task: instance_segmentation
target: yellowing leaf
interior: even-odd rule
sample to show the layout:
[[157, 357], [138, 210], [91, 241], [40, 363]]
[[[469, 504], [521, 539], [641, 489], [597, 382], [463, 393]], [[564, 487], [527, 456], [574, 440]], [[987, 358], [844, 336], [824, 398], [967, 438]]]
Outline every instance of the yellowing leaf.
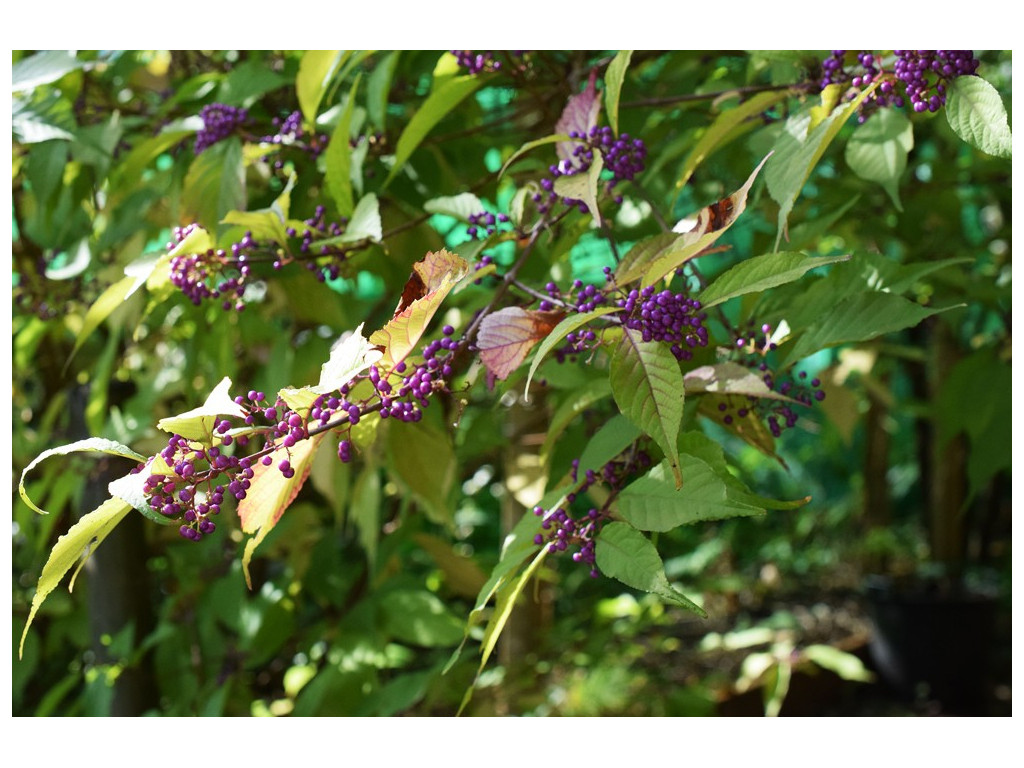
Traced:
[[460, 257], [446, 250], [428, 253], [424, 259], [414, 264], [413, 273], [407, 282], [393, 318], [383, 328], [371, 334], [369, 342], [382, 348], [382, 356], [378, 364], [382, 371], [382, 375], [386, 375], [414, 349], [429, 322], [449, 292], [469, 271], [469, 264]]
[[[315, 450], [325, 435], [321, 434], [299, 442], [290, 449], [282, 447], [272, 453], [272, 463], [268, 466], [260, 462], [253, 467], [254, 475], [245, 498], [237, 506], [243, 532], [254, 535], [246, 544], [243, 555], [242, 564], [247, 585], [252, 588], [249, 564], [256, 548], [273, 528], [300, 491], [309, 473]], [[294, 470], [294, 476], [286, 479], [277, 465], [286, 458]]]
[[51, 551], [48, 559], [42, 570], [30, 611], [19, 645], [19, 658], [23, 649], [28, 630], [35, 616], [45, 599], [76, 562], [86, 559], [126, 515], [132, 509], [129, 504], [119, 499], [111, 498], [95, 510], [81, 517], [77, 523], [64, 535], [60, 537]]

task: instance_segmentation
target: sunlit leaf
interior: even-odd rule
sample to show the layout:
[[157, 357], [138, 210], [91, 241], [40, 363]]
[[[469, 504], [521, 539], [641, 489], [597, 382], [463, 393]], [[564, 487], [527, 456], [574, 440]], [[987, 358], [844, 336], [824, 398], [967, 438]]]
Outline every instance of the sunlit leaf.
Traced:
[[525, 154], [537, 147], [552, 143], [563, 143], [569, 141], [569, 137], [564, 134], [555, 134], [538, 139], [526, 142], [507, 159], [503, 165], [499, 173], [499, 178], [504, 175], [508, 168], [517, 160]]
[[85, 67], [85, 62], [78, 60], [71, 52], [63, 50], [44, 50], [33, 54], [14, 63], [11, 69], [12, 83], [12, 92], [27, 91], [42, 85], [54, 82], [70, 72]]
[[233, 400], [228, 391], [231, 385], [231, 379], [225, 376], [209, 395], [203, 405], [172, 417], [161, 419], [157, 424], [158, 428], [208, 446], [212, 444], [214, 428], [219, 416], [232, 416], [238, 418], [244, 418], [246, 414], [243, 408]]
[[305, 121], [309, 124], [315, 123], [318, 109], [332, 79], [350, 53], [349, 51], [309, 50], [303, 54], [296, 79], [297, 98]]
[[44, 601], [64, 576], [76, 563], [90, 555], [116, 526], [131, 510], [131, 505], [119, 499], [109, 499], [98, 508], [80, 518], [55, 544], [42, 570], [19, 646], [19, 658], [23, 650], [26, 636], [36, 614]]
[[436, 252], [431, 252], [413, 266], [413, 273], [406, 285], [393, 318], [381, 329], [373, 333], [368, 340], [373, 344], [382, 347], [383, 355], [378, 365], [386, 375], [414, 349], [434, 314], [451, 290], [469, 271], [469, 264], [454, 254], [443, 250]]
[[799, 253], [775, 252], [747, 259], [734, 266], [714, 280], [699, 296], [702, 306], [707, 309], [737, 296], [763, 291], [798, 279], [809, 270], [833, 263], [850, 260], [848, 255], [814, 258]]
[[360, 77], [357, 76], [349, 92], [347, 101], [324, 154], [325, 160], [325, 183], [337, 207], [339, 214], [343, 216], [349, 216], [353, 213], [354, 203], [352, 190], [351, 171], [352, 148], [350, 143], [352, 120]]
[[597, 539], [595, 551], [597, 566], [604, 575], [616, 579], [630, 587], [654, 594], [669, 602], [680, 606], [706, 619], [707, 615], [703, 609], [673, 587], [668, 581], [661, 558], [648, 538], [627, 523], [612, 522], [605, 525]]
[[700, 366], [687, 372], [683, 378], [685, 391], [688, 395], [710, 393], [743, 395], [781, 400], [791, 402], [796, 401], [769, 388], [760, 372], [734, 362], [726, 362], [713, 365]]
[[356, 329], [332, 348], [329, 360], [322, 365], [319, 383], [311, 390], [317, 394], [326, 394], [337, 390], [349, 382], [357, 375], [366, 370], [381, 358], [382, 353], [372, 345], [362, 334], [362, 323]]
[[610, 126], [614, 134], [618, 136], [618, 113], [621, 90], [632, 54], [632, 50], [620, 50], [609, 64], [605, 74], [605, 108]]
[[519, 367], [529, 352], [538, 342], [549, 335], [564, 314], [560, 312], [544, 312], [536, 310], [527, 310], [517, 307], [507, 307], [490, 314], [481, 322], [477, 338], [477, 346], [480, 352], [480, 358], [492, 376], [502, 380]]
[[465, 222], [469, 221], [471, 215], [479, 214], [485, 210], [484, 205], [475, 194], [467, 192], [455, 196], [439, 197], [429, 200], [422, 206], [427, 213], [447, 215]]
[[[291, 448], [280, 447], [271, 454], [272, 463], [268, 465], [258, 462], [253, 466], [254, 475], [245, 498], [238, 503], [237, 509], [243, 533], [254, 535], [246, 543], [242, 559], [242, 565], [247, 585], [252, 588], [249, 566], [255, 550], [275, 526], [300, 491], [309, 473], [313, 456], [324, 436], [320, 434], [298, 442]], [[286, 458], [295, 474], [290, 478], [285, 478], [279, 467], [280, 462]]]
[[554, 183], [554, 192], [565, 199], [583, 201], [597, 224], [601, 224], [600, 210], [597, 202], [598, 188], [601, 170], [603, 169], [603, 159], [601, 153], [595, 150], [592, 162], [584, 173], [577, 173], [570, 176], [559, 176]]
[[37, 513], [44, 514], [49, 514], [34, 503], [28, 496], [24, 486], [26, 476], [33, 468], [46, 459], [55, 455], [65, 455], [76, 452], [104, 453], [133, 459], [139, 462], [145, 461], [146, 457], [115, 441], [101, 438], [88, 438], [65, 445], [43, 451], [25, 467], [21, 474], [18, 486], [19, 494], [26, 504]]

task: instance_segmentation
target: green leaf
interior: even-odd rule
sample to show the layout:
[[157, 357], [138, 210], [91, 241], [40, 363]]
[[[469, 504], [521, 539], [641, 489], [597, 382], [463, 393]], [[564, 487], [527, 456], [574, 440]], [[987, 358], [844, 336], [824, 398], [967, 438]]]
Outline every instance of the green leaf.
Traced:
[[713, 365], [700, 366], [687, 372], [684, 376], [684, 388], [687, 395], [712, 393], [744, 395], [781, 400], [793, 403], [795, 400], [768, 388], [761, 373], [738, 363], [726, 362]]
[[109, 499], [98, 508], [83, 516], [55, 544], [42, 570], [19, 647], [20, 658], [29, 628], [42, 603], [76, 562], [87, 559], [131, 509], [130, 505], [119, 499]]
[[774, 147], [772, 160], [768, 164], [765, 174], [769, 194], [780, 206], [775, 251], [785, 234], [788, 224], [788, 217], [808, 178], [827, 148], [849, 118], [853, 116], [862, 103], [878, 87], [877, 82], [861, 92], [855, 100], [830, 114], [812, 128], [813, 108], [789, 118]]
[[926, 318], [954, 307], [927, 308], [894, 294], [882, 292], [861, 292], [841, 301], [801, 335], [787, 357], [784, 367], [822, 349], [845, 343], [866, 341], [882, 335], [914, 326]]
[[945, 109], [947, 120], [958, 136], [971, 145], [993, 156], [1010, 159], [1012, 155], [1012, 137], [1005, 108], [997, 90], [983, 78], [976, 76], [960, 76], [948, 84]]
[[585, 173], [579, 173], [569, 176], [559, 176], [554, 183], [554, 189], [555, 193], [566, 199], [583, 201], [596, 222], [599, 226], [601, 221], [597, 198], [601, 171], [603, 167], [603, 158], [600, 152], [595, 150], [593, 161]]
[[333, 133], [325, 153], [325, 183], [338, 209], [339, 215], [348, 216], [352, 214], [354, 204], [351, 177], [351, 159], [352, 151], [350, 140], [352, 118], [360, 76], [357, 76], [351, 88], [343, 111]]
[[11, 68], [12, 84], [12, 92], [32, 90], [38, 86], [54, 82], [70, 72], [85, 67], [85, 62], [76, 59], [74, 55], [67, 51], [61, 50], [49, 50], [38, 52], [15, 63]]
[[632, 53], [631, 49], [618, 52], [608, 66], [605, 75], [605, 110], [608, 116], [609, 124], [614, 134], [618, 136], [618, 112], [621, 90]]
[[614, 398], [619, 410], [656, 442], [670, 461], [677, 487], [684, 483], [680, 472], [677, 439], [683, 411], [684, 385], [678, 363], [667, 345], [656, 342], [644, 342], [637, 331], [624, 329], [620, 343], [612, 350], [610, 368], [610, 381]]
[[454, 451], [447, 433], [436, 429], [427, 422], [395, 422], [390, 423], [388, 438], [390, 464], [396, 475], [422, 505], [429, 518], [435, 523], [450, 525], [454, 516], [454, 510], [449, 498], [455, 477], [456, 461]]
[[47, 458], [56, 455], [65, 455], [75, 452], [97, 452], [130, 458], [140, 462], [145, 461], [146, 457], [115, 441], [101, 438], [89, 438], [44, 451], [29, 463], [22, 471], [18, 486], [19, 494], [26, 504], [37, 513], [44, 514], [49, 514], [30, 500], [24, 487], [25, 478], [32, 469]]
[[230, 211], [244, 210], [246, 206], [245, 172], [243, 163], [241, 143], [237, 137], [231, 137], [212, 146], [194, 159], [186, 176], [182, 192], [182, 203], [186, 215], [199, 222], [208, 230], [213, 231], [217, 222], [222, 221]]
[[370, 193], [360, 199], [354, 210], [344, 233], [341, 237], [343, 241], [354, 241], [367, 239], [373, 242], [380, 242], [383, 237], [382, 224], [378, 200], [376, 194]]
[[589, 470], [598, 471], [608, 462], [617, 456], [637, 439], [642, 432], [627, 418], [621, 414], [616, 414], [602, 425], [590, 440], [581, 455], [579, 461], [578, 472], [581, 476]]
[[283, 247], [288, 238], [285, 226], [285, 219], [277, 212], [271, 209], [264, 209], [257, 211], [229, 211], [220, 223], [240, 226], [251, 232], [253, 239], [261, 241], [270, 241]]
[[715, 151], [737, 136], [737, 130], [752, 122], [750, 118], [759, 118], [752, 125], [760, 124], [760, 114], [774, 104], [791, 96], [793, 91], [786, 89], [778, 91], [771, 91], [754, 95], [735, 107], [725, 109], [702, 134], [685, 160], [681, 174], [675, 185], [677, 194], [681, 191], [698, 166]]
[[375, 65], [369, 77], [366, 94], [368, 115], [372, 124], [383, 131], [385, 127], [389, 94], [392, 80], [397, 65], [400, 51], [392, 51]]
[[890, 196], [897, 210], [903, 211], [899, 196], [899, 180], [906, 168], [908, 155], [914, 144], [912, 124], [903, 112], [893, 109], [880, 109], [865, 122], [856, 128], [846, 145], [845, 158], [848, 165], [860, 178], [880, 184]]
[[616, 312], [620, 312], [622, 308], [613, 308], [607, 307], [587, 312], [572, 314], [561, 321], [555, 326], [540, 345], [531, 363], [524, 390], [524, 400], [528, 400], [530, 384], [535, 373], [547, 355], [570, 333], [599, 317]]
[[684, 454], [679, 458], [685, 481], [681, 490], [673, 486], [664, 462], [651, 469], [647, 474], [631, 483], [620, 494], [617, 500], [618, 511], [622, 518], [639, 530], [664, 532], [687, 524], [763, 514], [764, 508], [742, 503], [730, 497], [726, 484], [710, 466], [700, 459]]
[[237, 418], [244, 418], [246, 414], [240, 405], [234, 402], [228, 391], [231, 385], [231, 379], [225, 376], [210, 393], [203, 405], [178, 415], [161, 419], [157, 424], [158, 429], [182, 436], [188, 440], [200, 442], [207, 447], [213, 444], [213, 429], [220, 416], [233, 416]]
[[126, 193], [134, 191], [144, 172], [158, 157], [171, 149], [193, 134], [193, 131], [178, 130], [160, 133], [156, 136], [145, 139], [132, 148], [128, 154], [114, 169], [112, 173], [115, 187]]
[[453, 645], [459, 641], [463, 634], [461, 621], [452, 614], [437, 596], [422, 589], [390, 590], [380, 598], [380, 608], [385, 632], [404, 643], [424, 647], [444, 647]]
[[394, 164], [385, 182], [385, 186], [396, 176], [422, 141], [437, 124], [463, 100], [482, 86], [487, 79], [472, 75], [466, 75], [452, 78], [439, 87], [436, 91], [432, 92], [420, 108], [412, 117], [397, 141]]
[[764, 291], [776, 286], [795, 281], [808, 271], [815, 268], [838, 262], [849, 260], [849, 255], [813, 258], [800, 253], [784, 252], [775, 252], [747, 259], [734, 266], [714, 280], [698, 297], [705, 309], [715, 306], [737, 296]]
[[874, 675], [866, 668], [861, 659], [851, 653], [845, 652], [831, 646], [820, 644], [815, 644], [803, 648], [800, 652], [802, 657], [814, 663], [818, 666], [833, 672], [841, 678], [848, 681], [869, 682], [873, 681]]
[[630, 587], [654, 594], [669, 602], [680, 606], [704, 618], [708, 616], [703, 609], [673, 587], [668, 581], [661, 558], [653, 544], [641, 533], [627, 523], [612, 522], [605, 525], [597, 538], [595, 554], [597, 566], [604, 575], [616, 579]]
[[545, 441], [540, 450], [540, 454], [545, 464], [549, 461], [556, 443], [562, 432], [588, 408], [611, 394], [611, 385], [606, 377], [602, 376], [591, 381], [582, 387], [574, 388], [556, 410], [549, 424]]
[[467, 192], [454, 196], [433, 198], [422, 205], [427, 213], [447, 215], [468, 223], [471, 215], [479, 214], [485, 210], [484, 205], [475, 194]]
[[350, 52], [344, 51], [310, 50], [304, 53], [300, 62], [296, 83], [297, 98], [305, 121], [311, 125], [315, 123], [318, 109], [332, 79]]
[[499, 179], [503, 176], [512, 163], [528, 152], [537, 147], [547, 144], [571, 141], [568, 135], [562, 134], [556, 134], [533, 140], [525, 143], [508, 158], [503, 165], [498, 175]]
[[[268, 465], [258, 462], [252, 467], [254, 473], [246, 497], [238, 503], [237, 510], [243, 533], [254, 534], [246, 543], [242, 560], [243, 571], [247, 585], [252, 590], [252, 583], [249, 566], [256, 548], [276, 525], [285, 511], [295, 499], [309, 475], [313, 456], [325, 434], [320, 434], [298, 442], [290, 448], [280, 447], [271, 453], [272, 463]], [[285, 478], [278, 466], [283, 459], [288, 459], [295, 474], [290, 478]]]

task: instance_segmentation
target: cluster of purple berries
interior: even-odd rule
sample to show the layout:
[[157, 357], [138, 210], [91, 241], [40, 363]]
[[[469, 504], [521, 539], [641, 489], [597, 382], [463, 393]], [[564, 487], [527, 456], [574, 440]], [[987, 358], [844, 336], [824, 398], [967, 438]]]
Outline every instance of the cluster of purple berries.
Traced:
[[[895, 59], [891, 74], [886, 73], [880, 56], [869, 51], [861, 51], [856, 54], [857, 64], [853, 69], [847, 71], [845, 62], [847, 51], [835, 50], [822, 63], [823, 75], [821, 86], [849, 83], [854, 88], [864, 88], [879, 79], [880, 85], [864, 105], [869, 109], [888, 106], [903, 107], [908, 101], [915, 112], [936, 112], [945, 104], [947, 82], [959, 76], [974, 74], [980, 64], [971, 51], [894, 50]], [[899, 85], [903, 85], [903, 93], [898, 93]], [[867, 114], [862, 110], [862, 120]]]
[[[535, 193], [532, 197], [540, 213], [547, 213], [560, 196], [555, 192], [555, 179], [586, 173], [592, 165], [595, 151], [599, 151], [603, 159], [602, 175], [607, 176], [606, 192], [611, 192], [616, 185], [623, 181], [629, 181], [644, 170], [647, 151], [644, 142], [638, 138], [632, 140], [626, 132], [616, 138], [609, 126], [594, 126], [586, 136], [576, 131], [569, 132], [569, 137], [577, 141], [571, 157], [549, 167], [550, 176], [541, 180], [542, 192]], [[562, 197], [561, 202], [568, 206], [574, 206], [584, 213], [588, 211], [586, 203], [581, 200]], [[622, 203], [622, 198], [620, 194], [614, 198], [616, 203]]]
[[452, 50], [451, 52], [456, 58], [458, 65], [467, 70], [468, 74], [477, 74], [481, 72], [493, 72], [501, 69], [501, 62], [496, 59], [493, 51], [486, 51], [478, 52], [466, 50]]
[[[459, 341], [453, 338], [454, 328], [446, 324], [442, 329], [443, 337], [427, 344], [423, 351], [423, 361], [403, 378], [395, 391], [390, 383], [378, 375], [376, 368], [370, 368], [370, 381], [375, 387], [380, 399], [380, 418], [392, 418], [406, 422], [419, 421], [422, 417], [422, 409], [429, 407], [429, 397], [436, 391], [448, 391], [447, 381], [453, 373], [452, 357], [460, 345]], [[404, 374], [409, 370], [404, 360], [395, 367], [395, 373]]]
[[[192, 303], [197, 306], [207, 299], [221, 299], [223, 310], [244, 311], [243, 297], [247, 281], [251, 275], [251, 268], [248, 262], [249, 251], [258, 245], [252, 238], [250, 232], [246, 232], [242, 239], [232, 245], [230, 253], [222, 249], [209, 249], [203, 253], [180, 254], [172, 259], [170, 265], [170, 277], [172, 284], [179, 288]], [[195, 225], [184, 228], [176, 228], [173, 233], [175, 239], [167, 245], [168, 250], [173, 250], [188, 234]]]
[[[258, 140], [262, 143], [298, 148], [308, 153], [311, 157], [316, 158], [323, 152], [327, 145], [329, 138], [326, 134], [308, 133], [303, 129], [301, 111], [294, 111], [284, 118], [275, 117], [272, 121], [272, 126], [276, 129], [275, 133], [263, 136]], [[275, 169], [280, 170], [283, 166], [282, 160], [276, 160], [274, 164]], [[269, 161], [269, 156], [264, 156], [264, 161]]]
[[213, 103], [203, 107], [200, 113], [204, 128], [197, 133], [194, 149], [195, 155], [199, 154], [214, 144], [228, 137], [250, 118], [246, 109], [219, 103]]
[[678, 361], [692, 359], [692, 349], [696, 347], [706, 347], [708, 343], [708, 332], [704, 324], [707, 317], [699, 300], [690, 298], [684, 293], [674, 293], [667, 289], [656, 293], [652, 285], [641, 290], [631, 289], [624, 299], [617, 300], [617, 306], [622, 307], [627, 315], [624, 323], [627, 328], [641, 332], [643, 342], [657, 341], [670, 344], [672, 353]]
[[[765, 356], [776, 349], [776, 344], [770, 340], [771, 326], [763, 323], [759, 333], [749, 330], [735, 340], [735, 348], [740, 354], [739, 363], [759, 371], [766, 386], [771, 390], [788, 397], [807, 407], [825, 399], [825, 392], [820, 389], [821, 381], [817, 378], [808, 379], [807, 371], [801, 371], [793, 378], [788, 376], [778, 377], [771, 372]], [[725, 424], [732, 424], [735, 417], [744, 418], [752, 412], [764, 417], [773, 436], [779, 438], [785, 429], [794, 428], [800, 415], [785, 401], [747, 396], [745, 403], [734, 409], [727, 403], [719, 403], [718, 408]]]
[[[325, 217], [326, 210], [324, 206], [317, 206], [313, 216], [303, 221], [304, 226], [299, 247], [300, 253], [306, 256], [316, 256], [319, 260], [307, 261], [306, 268], [315, 273], [318, 280], [323, 282], [329, 278], [333, 280], [339, 277], [342, 266], [348, 257], [348, 253], [344, 248], [329, 244], [317, 244], [317, 240], [336, 237], [343, 234], [347, 219], [343, 218], [338, 221], [328, 223]], [[299, 233], [293, 228], [289, 228], [285, 231], [289, 237], [296, 237]], [[281, 265], [280, 260], [275, 260], [273, 268], [278, 269]]]
[[580, 460], [573, 460], [570, 475], [575, 490], [567, 494], [563, 502], [551, 510], [546, 510], [540, 506], [534, 507], [533, 513], [544, 520], [541, 525], [544, 532], [535, 535], [534, 541], [537, 546], [547, 546], [550, 553], [567, 551], [571, 546], [577, 550], [572, 554], [572, 561], [589, 565], [591, 578], [600, 575], [595, 566], [595, 543], [601, 528], [611, 518], [607, 504], [601, 508], [591, 507], [579, 516], [573, 516], [572, 505], [593, 485], [601, 481], [614, 492], [620, 489], [628, 479], [651, 466], [650, 456], [644, 451], [631, 447], [614, 459], [606, 463], [600, 473], [587, 469], [582, 480], [578, 477]]
[[483, 210], [482, 212], [470, 215], [469, 220], [470, 225], [467, 230], [467, 234], [472, 238], [484, 239], [489, 236], [494, 234], [498, 229], [498, 225], [509, 223], [510, 219], [506, 214], [494, 214]]
[[[149, 475], [144, 484], [144, 493], [148, 497], [150, 507], [168, 519], [181, 520], [180, 535], [195, 542], [216, 530], [216, 525], [210, 518], [220, 513], [225, 493], [230, 493], [237, 501], [245, 498], [254, 474], [251, 458], [229, 456], [215, 446], [208, 448], [197, 447], [176, 433], [169, 440], [167, 445], [159, 455], [171, 472], [167, 473], [154, 472]], [[213, 483], [225, 474], [227, 485]], [[223, 444], [231, 444], [230, 436], [224, 436]]]
[[931, 111], [936, 112], [946, 103], [946, 82], [957, 77], [975, 74], [979, 64], [972, 51], [957, 51], [897, 50], [894, 71], [897, 78], [905, 84], [906, 94], [915, 112]]

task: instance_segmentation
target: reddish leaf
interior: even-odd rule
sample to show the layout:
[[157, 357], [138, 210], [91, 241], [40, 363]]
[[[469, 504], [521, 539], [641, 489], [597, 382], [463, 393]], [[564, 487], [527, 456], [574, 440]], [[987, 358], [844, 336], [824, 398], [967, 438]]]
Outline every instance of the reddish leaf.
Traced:
[[481, 359], [492, 376], [503, 380], [519, 366], [536, 343], [548, 336], [559, 321], [564, 317], [564, 313], [524, 310], [518, 307], [508, 307], [487, 316], [481, 323], [477, 341]]
[[[570, 97], [564, 110], [555, 127], [555, 134], [568, 134], [574, 131], [583, 136], [587, 136], [592, 128], [596, 126], [601, 104], [600, 96], [595, 88], [597, 71], [592, 69], [587, 87], [583, 92]], [[557, 155], [563, 160], [567, 160], [574, 164], [573, 152], [579, 141], [567, 141], [556, 144]]]

